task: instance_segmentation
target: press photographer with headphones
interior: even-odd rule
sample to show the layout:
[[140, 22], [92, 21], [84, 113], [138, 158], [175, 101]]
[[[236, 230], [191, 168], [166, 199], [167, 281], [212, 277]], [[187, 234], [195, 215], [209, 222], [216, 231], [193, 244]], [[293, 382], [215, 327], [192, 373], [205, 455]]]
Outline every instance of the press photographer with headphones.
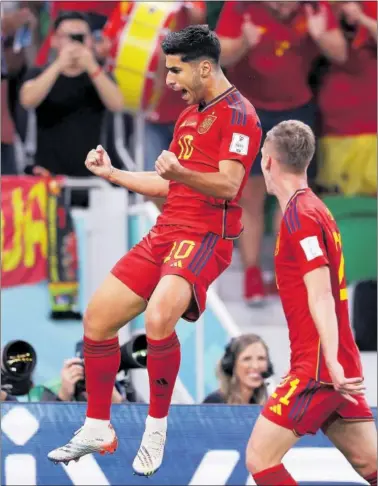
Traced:
[[246, 404], [254, 404], [263, 405], [266, 401], [269, 395], [268, 387], [271, 384], [265, 381], [274, 374], [273, 366], [269, 356], [269, 350], [265, 342], [258, 336], [254, 334], [245, 334], [231, 340], [229, 344], [225, 347], [225, 352], [217, 367], [217, 376], [220, 384], [219, 389], [206, 397], [203, 403]]

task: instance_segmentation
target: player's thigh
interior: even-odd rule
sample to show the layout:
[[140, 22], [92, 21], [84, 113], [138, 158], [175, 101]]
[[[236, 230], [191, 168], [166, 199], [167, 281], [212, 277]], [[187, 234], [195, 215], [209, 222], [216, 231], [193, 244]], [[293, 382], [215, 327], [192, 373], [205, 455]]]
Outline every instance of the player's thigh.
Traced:
[[116, 277], [110, 273], [93, 295], [86, 310], [84, 317], [84, 325], [85, 335], [90, 338], [96, 340], [100, 340], [109, 339], [115, 335], [119, 329], [142, 312], [143, 312], [146, 306], [146, 301], [127, 286]]
[[292, 431], [277, 424], [266, 418], [262, 415], [260, 415], [253, 429], [247, 446], [246, 455], [246, 462], [248, 470], [253, 474], [271, 467], [280, 463], [285, 455], [295, 444], [299, 439], [294, 435]]
[[163, 339], [172, 333], [178, 321], [188, 308], [191, 302], [193, 294], [193, 289], [191, 284], [184, 278], [177, 275], [166, 275], [161, 278], [152, 295], [147, 307], [145, 317], [146, 335], [152, 339]]
[[365, 477], [374, 472], [377, 468], [377, 433], [374, 421], [348, 422], [339, 417], [328, 427], [325, 433], [331, 441], [342, 453], [358, 473]]
[[156, 263], [151, 251], [150, 237], [148, 234], [141, 242], [136, 245], [116, 263], [105, 281], [93, 296], [87, 309], [84, 322], [86, 335], [95, 339], [105, 339], [111, 337], [124, 325], [146, 309], [146, 304], [159, 280], [160, 268]]
[[180, 310], [184, 309], [181, 315], [185, 319], [191, 322], [196, 321], [204, 311], [206, 307], [207, 293], [209, 287], [230, 264], [232, 259], [233, 245], [232, 240], [223, 239], [221, 236], [213, 233], [201, 234], [187, 232], [179, 234], [173, 248], [163, 260], [161, 273], [162, 277], [169, 275], [179, 277], [185, 282], [175, 279], [178, 283], [177, 292], [182, 292], [179, 286], [179, 282], [185, 291], [185, 298], [190, 298], [189, 303], [186, 307], [180, 303], [177, 309]]

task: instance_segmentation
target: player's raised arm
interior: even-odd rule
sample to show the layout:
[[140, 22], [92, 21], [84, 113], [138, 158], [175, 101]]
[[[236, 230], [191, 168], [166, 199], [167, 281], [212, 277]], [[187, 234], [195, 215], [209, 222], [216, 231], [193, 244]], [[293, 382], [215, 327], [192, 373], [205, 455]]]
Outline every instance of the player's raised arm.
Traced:
[[106, 151], [99, 145], [96, 150], [91, 150], [88, 154], [85, 163], [86, 167], [94, 174], [120, 186], [124, 187], [129, 190], [150, 197], [167, 197], [169, 188], [169, 182], [160, 177], [156, 172], [131, 172], [119, 170], [112, 166], [111, 161]]
[[339, 328], [334, 296], [333, 295], [327, 254], [320, 225], [310, 217], [300, 215], [298, 225], [302, 228], [290, 234], [292, 247], [300, 267], [307, 290], [309, 310], [320, 337], [320, 341], [325, 361], [333, 382], [335, 389], [341, 393], [349, 400], [356, 404], [357, 402], [351, 395], [363, 394], [364, 387], [362, 383], [362, 377], [345, 378], [343, 369], [338, 360], [339, 340]]

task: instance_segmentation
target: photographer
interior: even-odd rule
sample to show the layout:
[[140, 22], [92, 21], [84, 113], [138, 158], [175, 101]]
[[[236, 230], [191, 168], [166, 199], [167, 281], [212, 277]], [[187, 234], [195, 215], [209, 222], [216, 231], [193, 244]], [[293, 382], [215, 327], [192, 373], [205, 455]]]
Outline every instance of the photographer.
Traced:
[[39, 167], [32, 170], [43, 175], [46, 171], [56, 175], [63, 175], [75, 177], [87, 177], [91, 175], [82, 163], [91, 147], [96, 146], [99, 142], [103, 119], [106, 110], [113, 112], [121, 111], [124, 105], [123, 96], [116, 83], [105, 72], [95, 58], [93, 47], [93, 39], [87, 17], [80, 12], [62, 12], [54, 22], [54, 32], [51, 42], [57, 54], [56, 60], [44, 68], [33, 68], [27, 73], [20, 94], [21, 105], [26, 109], [35, 109], [37, 120], [37, 150], [34, 163]]
[[0, 392], [0, 402], [9, 401], [17, 401], [16, 397], [12, 397], [14, 396], [8, 394], [6, 391], [1, 389]]
[[267, 379], [274, 375], [273, 366], [270, 360], [268, 348], [266, 344], [259, 336], [252, 334], [248, 334], [232, 339], [225, 349], [225, 352], [217, 368], [217, 376], [220, 384], [220, 388], [206, 397], [203, 403], [246, 404], [255, 404], [262, 405], [266, 402], [269, 395]]
[[[52, 384], [46, 384], [43, 388], [40, 401], [79, 401], [77, 402], [87, 401], [83, 349], [83, 341], [79, 341], [76, 345], [75, 353], [75, 357], [65, 361], [61, 374], [61, 380]], [[147, 343], [145, 334], [139, 334], [134, 336], [127, 342], [120, 347], [121, 357], [120, 365], [116, 383], [113, 389], [112, 398], [112, 403], [133, 402], [139, 401], [132, 385], [129, 370], [139, 368], [146, 368], [147, 356]]]

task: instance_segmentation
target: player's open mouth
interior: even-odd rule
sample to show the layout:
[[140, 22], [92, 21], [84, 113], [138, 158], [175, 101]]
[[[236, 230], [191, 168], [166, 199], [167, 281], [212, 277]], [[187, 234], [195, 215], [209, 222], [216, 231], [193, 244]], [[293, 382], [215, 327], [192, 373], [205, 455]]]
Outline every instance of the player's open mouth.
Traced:
[[183, 100], [187, 99], [187, 98], [189, 94], [187, 90], [186, 89], [182, 89], [182, 99], [185, 99]]

